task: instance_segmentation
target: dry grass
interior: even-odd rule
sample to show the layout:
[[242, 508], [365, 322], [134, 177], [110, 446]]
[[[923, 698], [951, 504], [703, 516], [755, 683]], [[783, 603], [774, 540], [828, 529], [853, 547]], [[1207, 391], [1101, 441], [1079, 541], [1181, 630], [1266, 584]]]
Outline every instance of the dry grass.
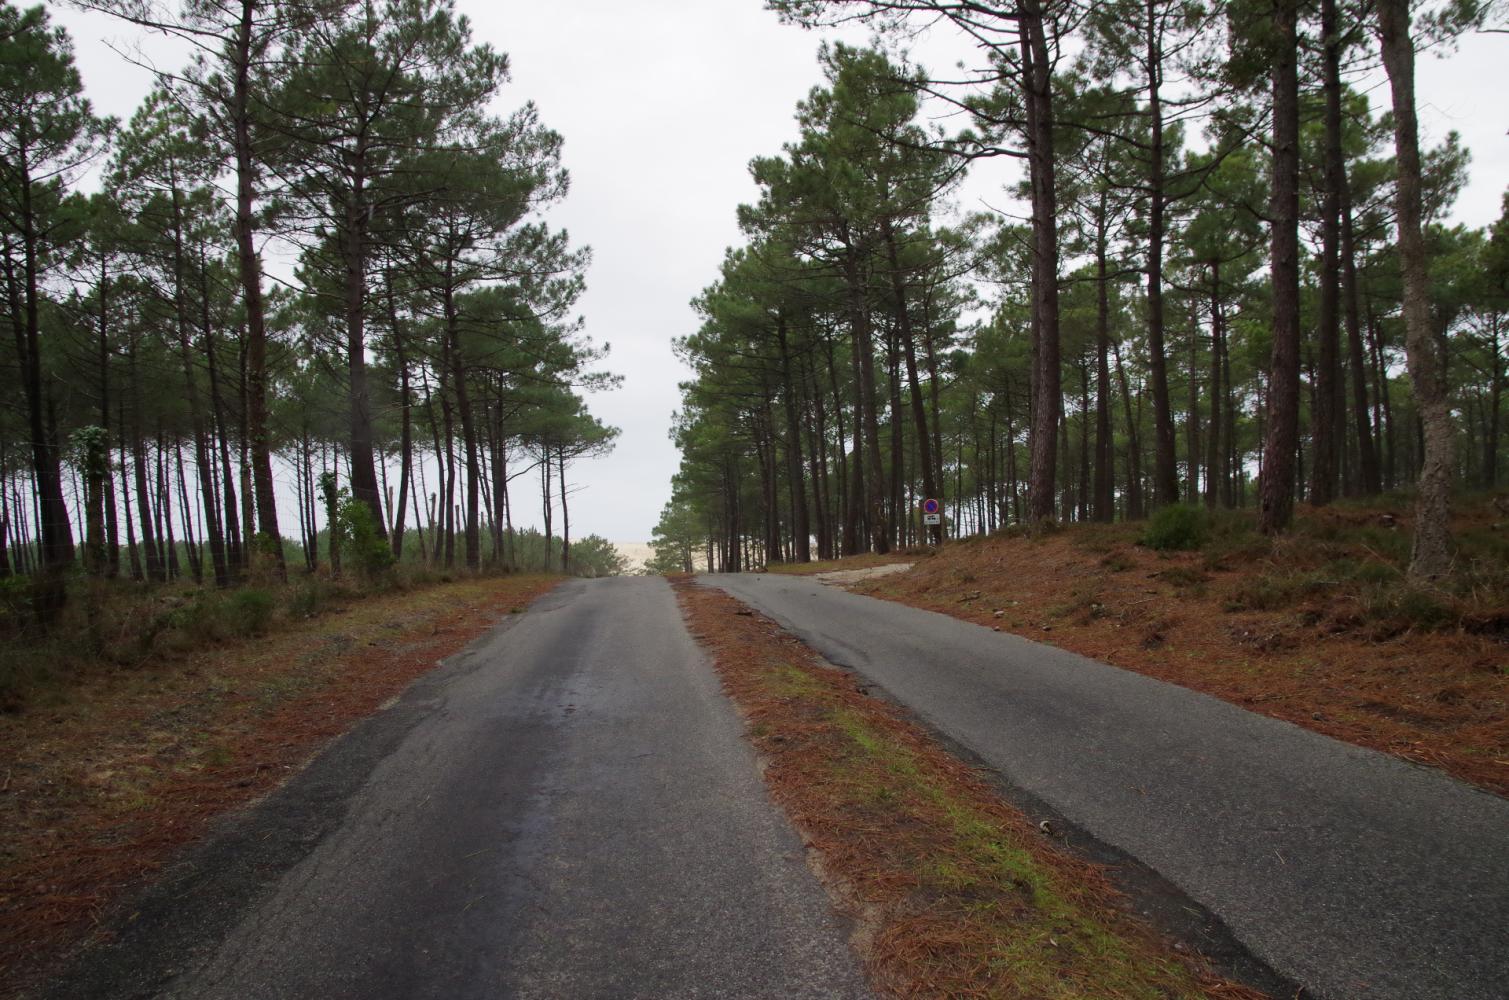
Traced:
[[1461, 544], [1461, 573], [1452, 590], [1430, 591], [1407, 586], [1401, 575], [1408, 548], [1408, 508], [1340, 506], [1302, 513], [1293, 533], [1272, 543], [1233, 521], [1220, 526], [1200, 552], [1157, 553], [1137, 545], [1139, 525], [1080, 526], [1037, 537], [995, 537], [954, 543], [906, 573], [859, 585], [858, 591], [1009, 631], [1200, 691], [1336, 738], [1437, 767], [1486, 789], [1509, 795], [1509, 601], [1505, 601], [1509, 540], [1487, 504], [1463, 504], [1455, 526]]
[[6, 832], [0, 857], [0, 993], [10, 992], [66, 950], [98, 933], [97, 922], [106, 907], [160, 868], [179, 848], [201, 836], [213, 818], [272, 790], [332, 739], [510, 612], [517, 611], [559, 582], [556, 577], [522, 576], [471, 580], [363, 600], [263, 638], [236, 641], [128, 670], [96, 670], [83, 675], [48, 706], [0, 718], [0, 824]]
[[732, 598], [681, 579], [674, 582], [692, 632], [713, 656], [726, 688], [747, 718], [749, 734], [763, 759], [765, 782], [814, 852], [825, 879], [860, 923], [860, 946], [877, 986], [891, 996], [1052, 1000], [1075, 998], [1255, 998], [1261, 994], [1215, 977], [1197, 958], [1176, 949], [1131, 915], [1099, 868], [1059, 852], [1037, 828], [897, 709], [858, 690], [853, 676], [825, 665], [805, 646]]

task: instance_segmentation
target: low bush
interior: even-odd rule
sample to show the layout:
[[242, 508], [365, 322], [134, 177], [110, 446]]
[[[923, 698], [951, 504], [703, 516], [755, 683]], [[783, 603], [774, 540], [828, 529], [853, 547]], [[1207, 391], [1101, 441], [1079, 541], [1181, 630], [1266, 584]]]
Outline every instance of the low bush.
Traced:
[[1210, 540], [1202, 551], [1202, 566], [1207, 570], [1243, 569], [1269, 558], [1273, 551], [1273, 540], [1265, 536], [1254, 533], [1247, 537], [1217, 538]]
[[1325, 574], [1310, 572], [1292, 572], [1254, 575], [1240, 582], [1232, 591], [1226, 603], [1226, 611], [1257, 611], [1274, 610], [1291, 607], [1311, 597], [1324, 593], [1335, 586], [1336, 581]]
[[1334, 564], [1338, 575], [1362, 585], [1382, 585], [1395, 583], [1403, 578], [1403, 571], [1396, 565], [1372, 559], [1358, 561], [1343, 559]]
[[225, 603], [224, 613], [230, 629], [235, 635], [246, 637], [262, 634], [272, 620], [276, 603], [272, 594], [265, 590], [254, 588], [244, 588], [233, 592]]
[[1199, 569], [1192, 566], [1174, 566], [1157, 573], [1157, 577], [1176, 588], [1192, 588], [1201, 587], [1210, 581], [1210, 577]]
[[1383, 636], [1400, 634], [1410, 631], [1434, 631], [1455, 626], [1460, 620], [1460, 613], [1451, 600], [1441, 593], [1400, 580], [1397, 584], [1369, 588], [1363, 595], [1361, 604], [1364, 618], [1379, 627]]
[[1083, 522], [1076, 525], [1073, 536], [1073, 541], [1076, 547], [1095, 554], [1108, 555], [1118, 550], [1128, 539], [1127, 524], [1099, 524], [1091, 522]]
[[22, 630], [32, 622], [32, 598], [29, 578], [17, 575], [0, 577], [0, 636], [9, 636]]
[[1186, 504], [1174, 504], [1159, 510], [1152, 515], [1140, 541], [1146, 547], [1161, 551], [1199, 550], [1209, 538], [1210, 525], [1209, 518], [1203, 510]]
[[1100, 561], [1100, 565], [1112, 572], [1123, 572], [1132, 568], [1136, 563], [1128, 552], [1121, 549], [1116, 549], [1107, 553]]
[[290, 615], [297, 618], [309, 618], [318, 614], [326, 599], [324, 584], [316, 577], [311, 576], [291, 588], [287, 601], [287, 607]]
[[1081, 625], [1103, 616], [1106, 612], [1100, 587], [1093, 581], [1071, 589], [1068, 601], [1049, 609], [1049, 614], [1058, 618], [1072, 618]]

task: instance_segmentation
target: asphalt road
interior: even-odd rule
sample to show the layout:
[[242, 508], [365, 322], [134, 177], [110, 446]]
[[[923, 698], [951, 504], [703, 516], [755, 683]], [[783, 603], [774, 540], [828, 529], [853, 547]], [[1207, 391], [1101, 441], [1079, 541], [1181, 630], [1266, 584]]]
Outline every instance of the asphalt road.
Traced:
[[396, 706], [344, 739], [264, 805], [235, 820], [144, 903], [117, 946], [90, 957], [53, 991], [57, 996], [169, 996], [177, 998], [362, 998], [840, 998], [868, 996], [842, 922], [806, 863], [800, 840], [768, 800], [738, 719], [707, 661], [687, 634], [671, 590], [661, 578], [568, 582], [417, 685]]
[[780, 622], [834, 662], [854, 669], [996, 770], [1006, 783], [1045, 803], [1095, 838], [1140, 860], [1226, 922], [1238, 940], [1278, 973], [1305, 987], [1305, 995], [1334, 1000], [1501, 1000], [1509, 996], [1509, 802], [1432, 771], [1338, 742], [1200, 694], [981, 626], [824, 586], [809, 579], [771, 574], [702, 577]]

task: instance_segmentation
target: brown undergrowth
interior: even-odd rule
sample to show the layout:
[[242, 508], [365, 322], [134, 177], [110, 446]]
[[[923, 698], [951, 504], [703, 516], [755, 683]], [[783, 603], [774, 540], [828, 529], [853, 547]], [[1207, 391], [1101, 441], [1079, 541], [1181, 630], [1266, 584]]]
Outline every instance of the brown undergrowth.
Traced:
[[310, 759], [319, 748], [506, 615], [520, 610], [559, 581], [552, 576], [480, 578], [366, 599], [259, 639], [236, 641], [132, 669], [88, 672], [54, 705], [0, 718], [0, 829], [0, 994], [10, 994], [69, 949], [97, 936], [105, 909], [148, 878], [182, 847], [200, 837], [214, 818], [272, 790]]
[[1292, 533], [1273, 541], [1259, 537], [1239, 515], [1217, 524], [1197, 551], [1160, 552], [1138, 545], [1142, 525], [1083, 525], [1031, 537], [1002, 535], [956, 542], [904, 573], [860, 584], [854, 590], [1008, 631], [1206, 693], [1344, 741], [1438, 768], [1498, 794], [1509, 794], [1509, 559], [1509, 534], [1490, 505], [1462, 503], [1454, 527], [1460, 547], [1457, 589], [1412, 587], [1402, 578], [1408, 552], [1408, 506], [1342, 506], [1302, 511]]
[[697, 586], [686, 577], [673, 581], [693, 634], [712, 656], [726, 688], [746, 718], [750, 736], [762, 758], [766, 786], [795, 823], [829, 885], [859, 922], [858, 941], [877, 987], [893, 996], [1051, 1000], [1074, 998], [1257, 998], [1261, 994], [1218, 978], [1189, 952], [1180, 952], [1132, 915], [1099, 868], [1062, 852], [983, 780], [892, 705], [863, 693], [852, 675], [826, 665], [797, 640], [726, 594]]

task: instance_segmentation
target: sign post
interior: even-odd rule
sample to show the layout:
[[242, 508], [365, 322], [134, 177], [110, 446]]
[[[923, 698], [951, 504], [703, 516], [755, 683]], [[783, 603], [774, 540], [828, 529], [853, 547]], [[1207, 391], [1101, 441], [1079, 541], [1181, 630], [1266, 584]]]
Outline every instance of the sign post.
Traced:
[[924, 500], [922, 504], [923, 524], [932, 528], [935, 543], [941, 543], [942, 523], [941, 505], [937, 499], [929, 498]]

